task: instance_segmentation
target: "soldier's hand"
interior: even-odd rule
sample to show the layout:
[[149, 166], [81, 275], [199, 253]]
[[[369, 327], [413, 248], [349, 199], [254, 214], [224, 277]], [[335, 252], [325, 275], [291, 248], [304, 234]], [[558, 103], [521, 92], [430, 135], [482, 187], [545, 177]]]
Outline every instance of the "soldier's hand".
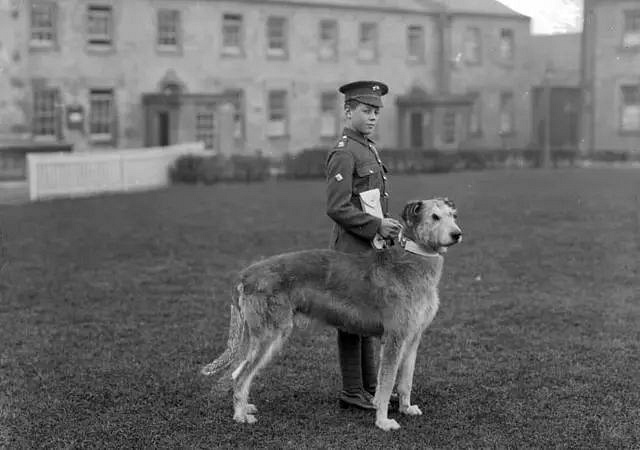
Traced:
[[402, 226], [398, 220], [391, 218], [382, 218], [381, 221], [378, 232], [382, 237], [387, 238], [396, 238], [401, 230]]

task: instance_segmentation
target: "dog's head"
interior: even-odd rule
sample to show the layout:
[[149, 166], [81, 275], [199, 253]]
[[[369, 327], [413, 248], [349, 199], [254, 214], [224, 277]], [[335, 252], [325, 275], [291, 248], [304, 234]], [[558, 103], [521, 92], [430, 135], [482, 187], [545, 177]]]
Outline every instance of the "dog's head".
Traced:
[[457, 211], [453, 202], [446, 198], [434, 198], [436, 199], [410, 201], [406, 205], [403, 211], [402, 216], [405, 226], [405, 233], [409, 236], [417, 243], [433, 250], [439, 253], [445, 253], [448, 247], [462, 241], [462, 231], [456, 222], [457, 216]]

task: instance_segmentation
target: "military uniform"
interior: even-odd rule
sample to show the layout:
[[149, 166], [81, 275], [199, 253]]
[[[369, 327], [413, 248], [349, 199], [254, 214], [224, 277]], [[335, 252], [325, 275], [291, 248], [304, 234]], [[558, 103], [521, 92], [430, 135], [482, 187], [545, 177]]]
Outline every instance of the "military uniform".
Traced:
[[[354, 129], [345, 128], [341, 138], [329, 152], [326, 165], [327, 185], [327, 214], [334, 222], [331, 234], [330, 248], [349, 253], [361, 253], [373, 250], [372, 241], [379, 229], [381, 219], [363, 212], [359, 193], [376, 188], [380, 189], [380, 196], [383, 215], [387, 217], [388, 205], [387, 170], [381, 160], [374, 141]], [[338, 345], [343, 387], [340, 399], [342, 406], [352, 405], [369, 408], [371, 397], [375, 392], [377, 373], [375, 362], [374, 338], [351, 334], [338, 330]], [[375, 82], [356, 82], [341, 87], [340, 91], [344, 93], [346, 100], [352, 99], [381, 108], [380, 96], [387, 92], [387, 88], [384, 84]]]

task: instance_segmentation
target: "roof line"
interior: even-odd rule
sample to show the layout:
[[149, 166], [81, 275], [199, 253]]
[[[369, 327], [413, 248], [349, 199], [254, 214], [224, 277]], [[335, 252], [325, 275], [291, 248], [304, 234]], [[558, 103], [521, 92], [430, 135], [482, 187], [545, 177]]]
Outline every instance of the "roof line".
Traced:
[[[266, 2], [263, 0], [234, 0], [235, 3], [256, 4], [263, 6], [269, 5], [284, 6], [294, 6], [318, 9], [323, 8], [360, 11], [363, 10], [375, 12], [402, 14], [417, 14], [425, 16], [438, 16], [444, 13], [452, 17], [475, 17], [505, 19], [531, 21], [531, 17], [515, 12], [512, 14], [489, 13], [466, 11], [460, 11], [450, 10], [438, 3], [432, 3], [433, 10], [422, 9], [398, 8], [386, 6], [375, 6], [335, 4], [328, 0], [316, 3], [310, 3], [303, 0], [270, 0]], [[215, 2], [222, 3], [230, 0], [209, 0]]]
[[[330, 1], [326, 1], [315, 3], [309, 3], [302, 0], [294, 0], [290, 1], [282, 0], [271, 0], [266, 2], [259, 0], [234, 0], [235, 3], [240, 3], [259, 4], [262, 6], [274, 5], [283, 6], [295, 6], [311, 8], [323, 8], [349, 10], [354, 10], [358, 11], [363, 10], [375, 12], [393, 13], [400, 14], [417, 14], [429, 16], [436, 16], [446, 11], [446, 9], [440, 10], [435, 9], [431, 11], [423, 9], [418, 9], [398, 8], [383, 6], [347, 5], [331, 3]], [[230, 0], [209, 0], [222, 3]]]

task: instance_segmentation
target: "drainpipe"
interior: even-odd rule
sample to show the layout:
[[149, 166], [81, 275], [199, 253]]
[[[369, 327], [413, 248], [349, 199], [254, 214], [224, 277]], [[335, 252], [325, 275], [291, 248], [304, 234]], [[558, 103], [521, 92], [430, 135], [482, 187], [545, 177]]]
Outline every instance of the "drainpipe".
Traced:
[[451, 55], [451, 16], [445, 12], [439, 12], [437, 20], [438, 42], [438, 54], [437, 85], [437, 94], [448, 94], [450, 91], [451, 65], [450, 59]]
[[580, 81], [582, 109], [580, 128], [581, 144], [583, 156], [589, 156], [593, 154], [595, 142], [595, 101], [594, 88], [595, 66], [596, 18], [594, 0], [585, 0], [583, 14], [583, 28], [581, 38]]

